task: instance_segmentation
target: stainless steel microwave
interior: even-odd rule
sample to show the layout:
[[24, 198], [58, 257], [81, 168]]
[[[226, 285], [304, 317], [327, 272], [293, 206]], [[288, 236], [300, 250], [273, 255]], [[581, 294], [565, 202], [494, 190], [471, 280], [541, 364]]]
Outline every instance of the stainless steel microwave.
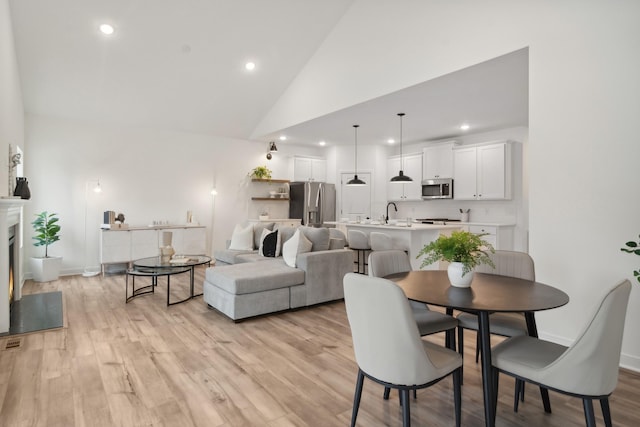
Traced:
[[443, 199], [453, 199], [453, 179], [449, 178], [445, 178], [443, 179], [430, 179], [422, 181], [422, 200]]

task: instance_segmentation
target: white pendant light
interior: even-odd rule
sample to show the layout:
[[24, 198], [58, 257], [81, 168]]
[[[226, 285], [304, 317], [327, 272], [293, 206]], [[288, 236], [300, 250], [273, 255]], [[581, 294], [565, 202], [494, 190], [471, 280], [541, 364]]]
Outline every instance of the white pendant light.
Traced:
[[406, 175], [404, 175], [403, 168], [402, 144], [402, 120], [405, 113], [400, 113], [396, 114], [400, 117], [400, 167], [399, 174], [390, 179], [390, 182], [395, 183], [400, 183], [400, 184], [409, 182], [413, 182], [412, 178]]
[[348, 181], [346, 185], [349, 186], [363, 186], [368, 185], [364, 181], [358, 178], [357, 171], [357, 128], [360, 126], [356, 124], [354, 125], [353, 125], [355, 133], [355, 159], [354, 178]]

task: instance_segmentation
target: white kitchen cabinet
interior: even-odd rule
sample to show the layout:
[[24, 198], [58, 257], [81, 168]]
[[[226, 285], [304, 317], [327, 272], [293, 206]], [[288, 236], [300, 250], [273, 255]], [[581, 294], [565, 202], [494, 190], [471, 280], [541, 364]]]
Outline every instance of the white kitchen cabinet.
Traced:
[[507, 142], [501, 142], [456, 149], [453, 150], [454, 168], [454, 199], [459, 200], [502, 200], [511, 198], [511, 145]]
[[294, 156], [294, 181], [309, 181], [326, 182], [326, 159], [321, 159], [304, 157]]
[[401, 167], [401, 160], [400, 156], [394, 156], [389, 158], [387, 162], [387, 201], [417, 201], [422, 199], [422, 189], [421, 185], [422, 169], [422, 153], [407, 154], [402, 157], [404, 167], [402, 169], [405, 175], [413, 179], [413, 181], [403, 184], [393, 183], [389, 180], [398, 174]]
[[423, 170], [422, 179], [453, 178], [453, 150], [454, 142], [448, 142], [429, 147], [423, 148]]
[[468, 226], [468, 231], [475, 234], [487, 234], [481, 238], [489, 243], [497, 250], [513, 250], [513, 233], [514, 225], [494, 225], [474, 224]]

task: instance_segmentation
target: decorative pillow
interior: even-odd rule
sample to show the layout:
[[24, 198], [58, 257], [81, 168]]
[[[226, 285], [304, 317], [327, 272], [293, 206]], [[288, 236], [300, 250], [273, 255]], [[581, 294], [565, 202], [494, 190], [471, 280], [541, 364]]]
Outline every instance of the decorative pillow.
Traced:
[[286, 241], [287, 241], [293, 236], [297, 229], [297, 227], [283, 226], [276, 224], [273, 229], [274, 230], [279, 230], [280, 240], [283, 245]]
[[272, 231], [267, 230], [269, 229], [263, 229], [259, 249], [259, 254], [264, 257], [278, 257], [280, 254], [280, 236], [278, 230]]
[[308, 240], [302, 232], [298, 229], [294, 234], [288, 241], [283, 244], [282, 251], [283, 258], [286, 264], [291, 267], [296, 267], [297, 254], [301, 253], [310, 252], [312, 247], [312, 242]]
[[229, 247], [229, 249], [236, 250], [245, 250], [250, 251], [254, 249], [253, 234], [253, 227], [251, 224], [244, 228], [237, 224], [234, 229]]
[[260, 222], [253, 225], [253, 230], [254, 248], [257, 249], [259, 248], [261, 243], [263, 230], [265, 229], [270, 231], [274, 229], [275, 222], [274, 224], [273, 222], [267, 223]]
[[302, 226], [298, 229], [300, 229], [307, 239], [312, 242], [312, 251], [323, 251], [329, 249], [329, 242], [330, 236], [329, 229], [324, 227], [317, 228], [315, 227]]

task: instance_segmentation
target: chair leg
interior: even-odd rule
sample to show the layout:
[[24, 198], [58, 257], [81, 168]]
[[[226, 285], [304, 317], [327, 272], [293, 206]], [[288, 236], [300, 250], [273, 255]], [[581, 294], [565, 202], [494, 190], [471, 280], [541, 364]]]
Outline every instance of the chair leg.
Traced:
[[607, 397], [600, 399], [601, 408], [602, 410], [605, 427], [612, 427], [612, 423], [610, 410], [608, 397]]
[[383, 399], [388, 401], [390, 393], [390, 389], [389, 387], [385, 387], [383, 395]]
[[480, 336], [478, 332], [476, 330], [476, 351], [475, 360], [476, 364], [478, 363], [479, 359], [480, 338]]
[[594, 427], [596, 426], [596, 422], [594, 412], [593, 403], [591, 399], [587, 398], [583, 398], [583, 403], [585, 416], [586, 424], [587, 427]]
[[[464, 358], [464, 329], [460, 327], [458, 327], [458, 340], [457, 344], [458, 352], [462, 358], [463, 360]], [[460, 367], [461, 385], [463, 384], [463, 366]]]
[[410, 408], [409, 391], [410, 390], [406, 389], [399, 390], [402, 407], [403, 427], [410, 427]]
[[515, 381], [514, 402], [514, 412], [516, 412], [517, 414], [521, 395], [523, 396], [524, 381], [520, 380], [521, 379], [516, 379]]
[[462, 373], [462, 366], [453, 372], [454, 399], [455, 419], [456, 427], [460, 427], [461, 423], [461, 395]]
[[549, 396], [548, 389], [543, 387], [540, 387], [540, 391], [543, 403], [544, 409], [546, 413], [551, 413], [551, 409]]
[[356, 387], [354, 398], [353, 410], [352, 411], [351, 427], [355, 427], [357, 415], [358, 413], [362, 392], [364, 378], [364, 374], [360, 368], [358, 372]]

